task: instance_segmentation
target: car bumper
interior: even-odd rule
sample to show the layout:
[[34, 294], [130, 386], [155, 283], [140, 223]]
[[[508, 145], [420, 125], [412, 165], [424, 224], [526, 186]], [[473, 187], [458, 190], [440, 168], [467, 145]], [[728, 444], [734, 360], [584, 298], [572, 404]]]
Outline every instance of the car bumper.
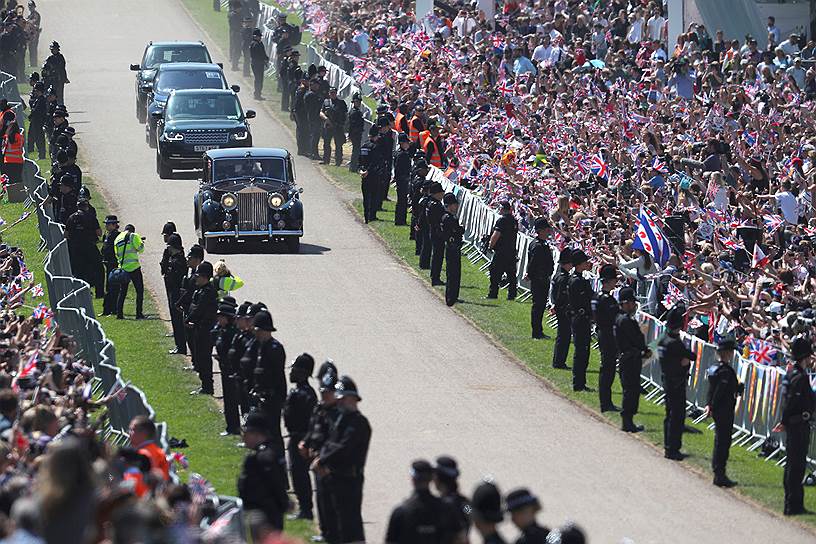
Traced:
[[[204, 150], [196, 151], [192, 145], [175, 142], [160, 141], [159, 147], [162, 158], [165, 162], [176, 167], [188, 166], [198, 168], [202, 167], [202, 158], [205, 152]], [[211, 149], [219, 149], [249, 147], [251, 146], [251, 137], [244, 141], [231, 141], [227, 143], [211, 147]]]
[[284, 237], [303, 236], [303, 229], [284, 229], [282, 230], [270, 229], [269, 230], [217, 231], [207, 231], [202, 235], [206, 238], [224, 238], [257, 237], [280, 238]]

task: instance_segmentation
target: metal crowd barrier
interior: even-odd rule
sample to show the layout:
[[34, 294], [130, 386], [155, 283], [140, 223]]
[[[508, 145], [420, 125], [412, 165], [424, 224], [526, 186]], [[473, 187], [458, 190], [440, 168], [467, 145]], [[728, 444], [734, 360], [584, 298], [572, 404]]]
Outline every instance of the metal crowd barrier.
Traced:
[[[105, 431], [105, 438], [117, 444], [125, 444], [128, 440], [128, 427], [132, 418], [138, 415], [145, 415], [154, 420], [155, 412], [140, 389], [124, 381], [116, 362], [114, 343], [106, 336], [102, 326], [95, 318], [90, 285], [72, 276], [67, 244], [62, 225], [56, 222], [47, 199], [48, 187], [35, 162], [26, 159], [23, 172], [23, 182], [32, 203], [36, 208], [40, 238], [47, 253], [44, 260], [45, 280], [54, 317], [62, 332], [73, 336], [79, 346], [79, 355], [94, 367], [93, 390], [95, 394], [104, 395], [113, 391], [125, 389], [124, 399], [113, 399], [108, 405], [109, 422]], [[165, 451], [169, 451], [167, 439], [167, 425], [163, 422], [157, 422], [158, 443]]]

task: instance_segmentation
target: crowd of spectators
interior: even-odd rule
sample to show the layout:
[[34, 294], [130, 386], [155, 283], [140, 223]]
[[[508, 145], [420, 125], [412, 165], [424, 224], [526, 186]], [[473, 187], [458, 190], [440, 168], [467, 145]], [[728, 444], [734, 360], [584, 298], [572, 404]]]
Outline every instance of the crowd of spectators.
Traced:
[[[445, 174], [492, 205], [509, 199], [522, 228], [530, 230], [536, 218], [547, 217], [553, 225], [556, 245], [583, 248], [596, 264], [617, 263], [652, 311], [660, 315], [677, 300], [689, 307], [690, 328], [706, 341], [735, 336], [743, 353], [762, 363], [779, 363], [792, 335], [811, 330], [816, 311], [816, 254], [813, 247], [816, 223], [812, 206], [816, 157], [813, 100], [816, 96], [816, 68], [812, 67], [816, 42], [794, 34], [783, 39], [772, 17], [768, 21], [768, 47], [761, 51], [754, 36], [741, 42], [693, 22], [669, 45], [665, 5], [653, 0], [544, 0], [532, 3], [508, 1], [492, 22], [472, 3], [455, 2], [417, 22], [408, 2], [382, 0], [370, 2], [316, 0], [302, 6], [310, 30], [324, 47], [347, 55], [355, 74], [390, 111], [441, 126]], [[655, 265], [655, 255], [631, 248], [641, 206], [653, 214], [672, 243], [672, 255], [663, 267]]]

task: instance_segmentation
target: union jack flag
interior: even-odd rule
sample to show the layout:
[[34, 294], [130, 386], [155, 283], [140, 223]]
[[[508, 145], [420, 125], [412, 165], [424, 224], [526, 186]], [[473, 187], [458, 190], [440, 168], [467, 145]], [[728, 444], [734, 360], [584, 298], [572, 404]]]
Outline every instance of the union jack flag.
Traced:
[[591, 156], [589, 160], [589, 168], [591, 173], [597, 176], [602, 179], [608, 179], [608, 165], [600, 154], [596, 154]]
[[51, 312], [49, 308], [43, 303], [39, 303], [32, 313], [32, 318], [39, 319], [43, 320], [50, 316]]
[[663, 174], [668, 174], [669, 170], [668, 169], [668, 165], [664, 162], [658, 157], [655, 157], [652, 162], [652, 168], [657, 171]]
[[687, 300], [685, 296], [672, 282], [668, 282], [667, 292], [664, 296], [663, 301], [663, 305], [668, 308], [672, 307], [678, 303]]
[[212, 486], [204, 477], [196, 473], [192, 473], [188, 481], [188, 486], [193, 499], [193, 503], [200, 504], [206, 501], [207, 497], [211, 495], [214, 490]]
[[768, 233], [771, 234], [781, 227], [784, 222], [783, 218], [781, 216], [773, 214], [764, 214], [763, 217], [763, 222]]
[[37, 298], [44, 296], [44, 289], [43, 289], [41, 284], [37, 284], [31, 289], [31, 293], [32, 297]]
[[749, 359], [759, 364], [771, 364], [774, 360], [777, 354], [777, 349], [770, 343], [750, 336], [748, 343], [749, 353]]
[[500, 34], [495, 34], [492, 38], [492, 43], [493, 47], [499, 49], [503, 49], [504, 47], [504, 37]]

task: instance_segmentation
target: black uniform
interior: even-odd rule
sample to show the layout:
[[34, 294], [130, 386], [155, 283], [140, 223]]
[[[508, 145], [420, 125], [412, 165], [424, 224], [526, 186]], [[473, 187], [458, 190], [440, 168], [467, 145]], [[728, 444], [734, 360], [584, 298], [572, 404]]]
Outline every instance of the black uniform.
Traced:
[[617, 361], [618, 351], [614, 332], [614, 328], [620, 309], [617, 301], [610, 293], [601, 292], [593, 302], [600, 357], [600, 363], [598, 387], [599, 398], [601, 410], [610, 409], [613, 405], [611, 394]]
[[336, 98], [325, 98], [323, 102], [322, 111], [323, 115], [327, 118], [324, 123], [323, 136], [323, 162], [329, 165], [331, 158], [331, 146], [333, 141], [334, 147], [334, 160], [335, 166], [340, 166], [343, 159], [343, 146], [345, 142], [345, 125], [348, 114], [348, 108], [346, 104], [342, 99]]
[[96, 290], [97, 298], [104, 298], [104, 275], [102, 258], [97, 245], [98, 241], [97, 232], [101, 229], [98, 221], [90, 209], [79, 209], [68, 217], [65, 223], [65, 229], [68, 245], [71, 268], [74, 276], [85, 281]]
[[217, 307], [218, 303], [216, 288], [208, 282], [193, 292], [187, 321], [193, 325], [192, 332], [193, 348], [192, 353], [193, 365], [200, 378], [202, 393], [213, 394], [213, 385], [212, 342], [211, 331], [216, 321]]
[[278, 75], [280, 82], [281, 104], [281, 111], [290, 111], [290, 100], [293, 93], [292, 85], [297, 83], [300, 79], [293, 79], [295, 71], [298, 67], [297, 59], [290, 56], [280, 62], [280, 67]]
[[662, 378], [665, 395], [665, 405], [666, 415], [664, 419], [664, 448], [668, 454], [678, 454], [681, 448], [686, 410], [686, 390], [689, 366], [681, 366], [682, 359], [694, 360], [695, 356], [679, 337], [679, 330], [673, 333], [669, 330], [658, 342], [658, 355], [662, 373]]
[[590, 282], [579, 272], [575, 272], [569, 279], [569, 304], [571, 315], [572, 336], [574, 345], [573, 356], [573, 389], [577, 391], [586, 389], [586, 370], [588, 366], [591, 334], [592, 300], [594, 294]]
[[29, 129], [27, 143], [27, 151], [32, 151], [36, 148], [40, 160], [45, 159], [46, 155], [45, 136], [45, 127], [47, 112], [47, 105], [45, 95], [38, 96], [32, 96], [29, 102], [30, 111], [29, 116]]
[[378, 146], [382, 148], [384, 165], [383, 172], [380, 182], [378, 200], [378, 210], [383, 210], [383, 202], [388, 199], [391, 179], [395, 145], [395, 131], [391, 130], [384, 133], [381, 132], [378, 141]]
[[305, 102], [305, 96], [308, 91], [308, 87], [299, 84], [293, 95], [291, 108], [292, 116], [296, 124], [296, 131], [297, 153], [302, 156], [308, 156], [310, 152], [309, 135], [307, 108]]
[[365, 542], [361, 511], [364, 477], [364, 470], [371, 434], [371, 428], [367, 419], [358, 411], [342, 411], [334, 424], [328, 439], [320, 451], [320, 465], [329, 470], [328, 476], [324, 477], [324, 483], [333, 508], [337, 516], [337, 543]]
[[647, 350], [645, 338], [634, 316], [626, 313], [619, 313], [616, 320], [614, 330], [616, 344], [619, 354], [618, 358], [619, 372], [623, 394], [621, 409], [622, 422], [632, 424], [632, 418], [638, 411], [640, 392], [640, 376], [643, 356]]
[[464, 229], [460, 224], [457, 217], [448, 211], [445, 211], [441, 221], [441, 227], [442, 235], [445, 245], [446, 277], [445, 299], [448, 306], [453, 306], [457, 301], [459, 297], [461, 278], [461, 255], [462, 237], [464, 233]]
[[550, 245], [544, 240], [536, 238], [528, 249], [528, 257], [526, 273], [529, 279], [532, 294], [531, 325], [533, 338], [544, 338], [543, 321], [550, 290], [550, 282], [554, 269], [554, 262]]
[[572, 329], [570, 319], [569, 294], [569, 284], [570, 274], [561, 267], [553, 282], [552, 288], [551, 299], [555, 312], [557, 323], [557, 332], [553, 355], [553, 359], [552, 366], [558, 368], [565, 368], [572, 335]]
[[241, 362], [244, 355], [250, 344], [254, 338], [254, 334], [250, 331], [240, 331], [234, 337], [228, 353], [229, 360], [230, 376], [231, 380], [230, 384], [236, 395], [241, 414], [246, 415], [250, 412], [249, 392], [245, 386], [245, 380]]
[[417, 205], [418, 221], [418, 230], [417, 234], [419, 249], [419, 267], [422, 269], [429, 269], [431, 261], [431, 241], [430, 228], [427, 219], [427, 209], [433, 199], [429, 194], [425, 194], [420, 199]]
[[352, 107], [348, 114], [348, 137], [352, 146], [349, 168], [350, 171], [355, 172], [359, 171], [359, 160], [362, 142], [362, 138], [364, 129], [364, 119], [362, 111], [359, 107]]
[[216, 324], [212, 331], [212, 338], [220, 371], [223, 396], [226, 432], [232, 434], [240, 434], [240, 420], [238, 402], [238, 394], [234, 384], [234, 371], [230, 354], [235, 338], [239, 334], [239, 330], [231, 319], [227, 324], [223, 326]]
[[488, 298], [497, 298], [500, 283], [504, 275], [508, 278], [508, 300], [515, 299], [517, 292], [517, 275], [516, 264], [517, 260], [516, 241], [518, 230], [517, 220], [511, 214], [500, 216], [492, 230], [502, 233], [494, 249], [494, 254], [490, 266], [490, 284]]
[[242, 14], [242, 4], [241, 0], [230, 0], [228, 15], [229, 37], [229, 55], [231, 67], [233, 71], [237, 71], [239, 62], [241, 57], [242, 45], [241, 33], [243, 17]]
[[361, 187], [363, 199], [364, 215], [366, 222], [378, 219], [376, 214], [379, 204], [379, 196], [381, 181], [384, 176], [391, 175], [386, 172], [386, 157], [388, 152], [384, 146], [378, 141], [375, 143], [370, 140], [363, 145], [360, 152], [359, 165], [360, 171], [367, 172], [366, 176], [362, 177]]
[[318, 91], [309, 89], [304, 96], [304, 105], [306, 116], [307, 128], [308, 134], [306, 152], [309, 157], [315, 159], [319, 159], [318, 148], [318, 143], [320, 138], [322, 125], [320, 115], [322, 104], [322, 98]]
[[253, 26], [251, 22], [243, 21], [241, 31], [241, 44], [243, 60], [243, 73], [244, 77], [250, 77], [251, 56], [250, 49], [253, 42]]
[[517, 539], [515, 544], [546, 544], [548, 535], [550, 531], [547, 527], [543, 527], [534, 522], [530, 525], [524, 528], [520, 537]]
[[404, 150], [400, 147], [395, 153], [393, 161], [394, 166], [393, 173], [397, 196], [395, 208], [395, 225], [406, 225], [409, 190], [412, 175], [411, 152]]
[[782, 405], [781, 422], [785, 427], [786, 440], [785, 444], [787, 459], [784, 472], [784, 481], [785, 499], [784, 512], [787, 516], [804, 512], [804, 493], [803, 482], [806, 470], [807, 454], [810, 441], [810, 422], [816, 410], [816, 395], [811, 388], [808, 376], [798, 362], [787, 373], [782, 384]]
[[266, 415], [273, 442], [279, 445], [283, 451], [283, 442], [280, 428], [281, 414], [287, 394], [287, 388], [285, 374], [285, 364], [286, 356], [284, 348], [275, 338], [271, 338], [267, 341], [262, 342], [256, 339], [246, 353], [253, 355], [255, 362], [252, 379], [251, 393], [259, 409]]
[[264, 74], [269, 58], [266, 53], [263, 41], [253, 40], [250, 46], [249, 50], [251, 66], [254, 80], [254, 97], [257, 99], [261, 98], [261, 94], [264, 80]]
[[715, 437], [712, 458], [712, 470], [716, 476], [724, 477], [726, 472], [726, 466], [731, 446], [734, 420], [734, 414], [737, 398], [740, 393], [740, 385], [735, 371], [728, 361], [721, 361], [708, 369], [708, 379], [709, 383], [707, 403], [715, 424]]
[[111, 285], [107, 280], [110, 272], [118, 267], [118, 262], [115, 253], [115, 248], [114, 244], [117, 237], [122, 232], [116, 229], [105, 233], [103, 237], [102, 248], [102, 260], [105, 268], [106, 288], [105, 296], [103, 304], [103, 315], [110, 315], [116, 312], [116, 304], [118, 299], [119, 285]]
[[64, 56], [58, 51], [49, 56], [46, 60], [41, 71], [42, 79], [46, 87], [53, 86], [57, 99], [58, 103], [64, 103], [64, 85], [69, 82], [66, 70], [66, 62]]
[[415, 240], [415, 255], [420, 255], [422, 240], [418, 233], [419, 225], [421, 214], [419, 203], [424, 195], [424, 190], [427, 182], [424, 177], [414, 168], [410, 183], [410, 193], [411, 221], [409, 239]]
[[[325, 443], [340, 413], [336, 407], [320, 403], [316, 406], [311, 416], [307, 432], [303, 439], [304, 446], [311, 451], [319, 452]], [[336, 542], [338, 533], [337, 524], [337, 515], [332, 507], [330, 497], [325, 489], [323, 477], [315, 472], [315, 481], [316, 501], [319, 518], [319, 525], [324, 541], [331, 543]]]
[[177, 302], [177, 306], [182, 313], [185, 326], [185, 337], [188, 347], [188, 352], [195, 363], [195, 352], [194, 327], [185, 325], [189, 322], [190, 311], [192, 302], [192, 297], [196, 290], [194, 269], [191, 269], [188, 275], [183, 278], [180, 294]]
[[430, 276], [433, 285], [441, 284], [441, 270], [443, 262], [445, 247], [445, 240], [441, 228], [441, 223], [442, 217], [445, 212], [445, 208], [442, 202], [431, 196], [426, 207], [426, 219], [430, 236], [431, 247]]
[[283, 519], [289, 505], [287, 491], [288, 483], [285, 472], [285, 457], [282, 450], [277, 450], [275, 442], [267, 441], [249, 454], [245, 459], [238, 481], [238, 492], [246, 510], [259, 510], [263, 511], [270, 525], [279, 531], [283, 529]]
[[287, 447], [289, 458], [289, 468], [291, 473], [293, 486], [298, 502], [300, 513], [311, 515], [313, 509], [311, 480], [309, 474], [309, 462], [300, 455], [298, 447], [308, 432], [310, 419], [317, 404], [317, 395], [305, 379], [290, 389], [285, 402], [283, 413], [284, 423], [289, 434], [289, 441]]
[[451, 542], [459, 530], [459, 525], [454, 511], [450, 504], [435, 496], [427, 489], [414, 490], [412, 495], [392, 511], [386, 533], [385, 540], [386, 544], [446, 544]]
[[181, 295], [182, 286], [187, 270], [187, 263], [183, 253], [180, 251], [173, 255], [166, 247], [163, 256], [160, 262], [161, 273], [163, 277], [167, 296], [175, 345], [179, 353], [183, 354], [187, 353], [183, 314], [178, 307], [178, 301]]

